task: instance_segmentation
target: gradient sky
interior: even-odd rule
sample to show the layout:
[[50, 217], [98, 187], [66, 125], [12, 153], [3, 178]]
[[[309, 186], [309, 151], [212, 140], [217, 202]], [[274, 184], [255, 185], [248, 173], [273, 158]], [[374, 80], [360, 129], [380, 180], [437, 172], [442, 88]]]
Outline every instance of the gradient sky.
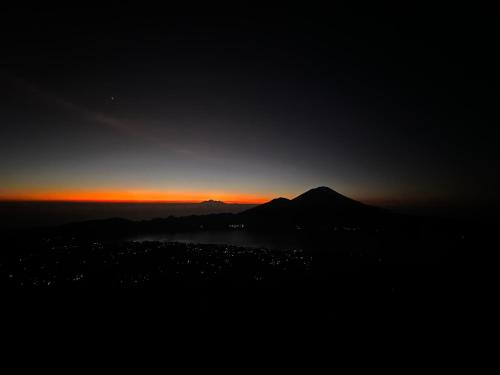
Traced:
[[244, 5], [229, 10], [141, 9], [110, 2], [105, 8], [11, 8], [2, 10], [0, 76], [0, 199], [141, 200], [190, 200], [219, 199], [236, 202], [260, 202], [278, 196], [292, 197], [310, 188], [325, 185], [351, 197], [367, 202], [440, 203], [496, 199], [499, 183], [494, 161], [498, 160], [494, 87], [489, 73], [495, 69], [493, 21], [487, 10], [455, 9], [364, 9], [257, 9]]

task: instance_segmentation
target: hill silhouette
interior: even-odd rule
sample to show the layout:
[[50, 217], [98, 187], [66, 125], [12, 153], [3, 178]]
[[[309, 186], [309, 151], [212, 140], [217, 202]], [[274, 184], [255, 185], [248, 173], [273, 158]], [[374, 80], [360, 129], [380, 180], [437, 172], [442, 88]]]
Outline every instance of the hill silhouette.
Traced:
[[382, 210], [376, 207], [369, 206], [349, 198], [327, 187], [319, 187], [310, 190], [292, 199], [279, 198], [248, 210], [239, 215], [254, 226], [267, 225], [279, 226], [302, 225], [307, 226], [311, 225], [332, 224], [357, 224], [373, 218], [382, 214]]
[[363, 208], [368, 208], [368, 206], [347, 197], [327, 187], [319, 187], [310, 190], [298, 196], [291, 201], [295, 206], [300, 207], [316, 208], [317, 209], [325, 208], [324, 204], [328, 205], [328, 208], [333, 208], [337, 210], [347, 210]]

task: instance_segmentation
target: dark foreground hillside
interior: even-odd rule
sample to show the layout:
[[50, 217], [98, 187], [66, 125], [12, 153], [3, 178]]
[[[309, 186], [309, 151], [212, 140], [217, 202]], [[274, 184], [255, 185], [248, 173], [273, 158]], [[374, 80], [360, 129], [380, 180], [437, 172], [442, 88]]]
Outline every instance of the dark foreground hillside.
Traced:
[[139, 298], [141, 302], [128, 307], [141, 310], [153, 305], [155, 311], [166, 311], [207, 309], [212, 312], [277, 313], [332, 319], [341, 316], [352, 318], [357, 316], [401, 319], [405, 317], [448, 316], [459, 305], [469, 305], [476, 297], [478, 278], [482, 271], [476, 257], [477, 253], [474, 232], [465, 230], [391, 232], [344, 228], [308, 233], [309, 243], [307, 247], [276, 250], [219, 245], [128, 241], [123, 239], [82, 236], [41, 233], [23, 237], [16, 236], [7, 241], [0, 264], [0, 285], [4, 296], [19, 299], [26, 303], [43, 299], [49, 308], [70, 300], [86, 301], [84, 307], [114, 305]]

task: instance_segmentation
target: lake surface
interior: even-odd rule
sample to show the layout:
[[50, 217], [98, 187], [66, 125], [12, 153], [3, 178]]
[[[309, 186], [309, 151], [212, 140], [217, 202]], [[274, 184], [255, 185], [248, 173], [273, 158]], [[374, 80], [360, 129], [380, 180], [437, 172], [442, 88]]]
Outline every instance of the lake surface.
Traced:
[[147, 241], [179, 242], [184, 243], [213, 244], [228, 245], [252, 248], [285, 249], [298, 249], [302, 248], [302, 242], [299, 237], [291, 234], [273, 234], [258, 232], [252, 232], [241, 230], [221, 230], [217, 231], [198, 231], [177, 233], [165, 234], [157, 234], [139, 235], [127, 239], [140, 242]]

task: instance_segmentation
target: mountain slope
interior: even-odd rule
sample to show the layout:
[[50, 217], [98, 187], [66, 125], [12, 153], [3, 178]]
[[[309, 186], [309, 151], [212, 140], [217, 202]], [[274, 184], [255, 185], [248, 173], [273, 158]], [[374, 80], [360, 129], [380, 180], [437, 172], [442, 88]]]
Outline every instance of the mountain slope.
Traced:
[[312, 189], [298, 196], [292, 200], [293, 205], [299, 208], [303, 208], [323, 210], [326, 208], [331, 209], [341, 210], [362, 209], [370, 207], [342, 195], [327, 187], [317, 187], [319, 188]]

